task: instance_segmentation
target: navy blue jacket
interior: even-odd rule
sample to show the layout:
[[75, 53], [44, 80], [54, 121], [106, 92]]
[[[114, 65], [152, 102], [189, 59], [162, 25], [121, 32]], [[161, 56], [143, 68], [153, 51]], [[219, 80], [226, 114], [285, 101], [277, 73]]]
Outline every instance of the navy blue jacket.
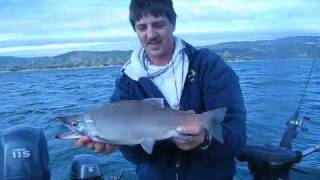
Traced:
[[[230, 179], [235, 173], [235, 157], [245, 144], [246, 138], [246, 113], [238, 78], [232, 69], [215, 53], [207, 49], [196, 49], [187, 43], [185, 43], [186, 48], [184, 49], [189, 59], [189, 68], [186, 80], [184, 86], [180, 103], [181, 107], [180, 110], [192, 110], [199, 114], [216, 108], [227, 107], [227, 115], [222, 123], [224, 140], [224, 145], [213, 139], [209, 147], [205, 151], [198, 148], [188, 151], [179, 150], [171, 140], [157, 141], [154, 149], [152, 155], [147, 154], [140, 145], [130, 146], [122, 146], [120, 149], [125, 158], [136, 165], [138, 177], [144, 180], [175, 180], [177, 175], [181, 180], [197, 180]], [[157, 98], [165, 98], [162, 94], [149, 78], [141, 78], [137, 81], [130, 79], [125, 73], [116, 81], [116, 88], [110, 100], [112, 102], [123, 100], [137, 100], [154, 97]], [[165, 106], [169, 106], [166, 101]]]

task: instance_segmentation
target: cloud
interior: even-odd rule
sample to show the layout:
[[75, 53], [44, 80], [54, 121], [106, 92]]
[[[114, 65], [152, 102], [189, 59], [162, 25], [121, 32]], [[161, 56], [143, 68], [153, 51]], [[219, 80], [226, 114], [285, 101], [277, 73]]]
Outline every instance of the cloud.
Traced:
[[[99, 0], [79, 0], [75, 1], [57, 0], [0, 0], [0, 48], [9, 48], [12, 46], [17, 47], [21, 42], [20, 46], [29, 49], [23, 46], [34, 45], [34, 41], [43, 41], [55, 44], [64, 43], [69, 40], [69, 42], [79, 42], [85, 39], [86, 41], [97, 42], [112, 37], [134, 36], [134, 32], [130, 26], [128, 19], [128, 8], [130, 0], [113, 1]], [[177, 33], [215, 33], [228, 32], [230, 33], [279, 31], [283, 32], [288, 31], [305, 31], [320, 32], [320, 27], [318, 23], [320, 4], [318, 0], [282, 0], [284, 1], [272, 0], [265, 1], [259, 0], [227, 0], [223, 1], [219, 0], [173, 0], [176, 11], [178, 15], [177, 24]]]
[[[27, 1], [19, 0], [11, 1], [6, 0], [0, 2], [0, 16], [4, 18], [0, 18], [0, 33], [9, 34], [50, 34], [58, 34], [63, 36], [70, 34], [79, 34], [91, 32], [105, 32], [100, 34], [104, 34], [109, 31], [109, 35], [119, 35], [119, 32], [129, 35], [132, 31], [128, 21], [128, 10], [129, 0], [117, 1], [94, 0], [88, 1], [82, 0], [74, 1], [52, 0], [33, 0]], [[215, 0], [192, 0], [188, 1], [182, 0], [175, 0], [174, 5], [178, 15], [178, 29], [184, 29], [183, 32], [187, 29], [191, 29], [195, 32], [210, 31], [237, 30], [233, 27], [237, 27], [241, 31], [245, 29], [252, 29], [271, 28], [276, 26], [277, 29], [290, 28], [291, 26], [317, 29], [316, 17], [320, 16], [319, 10], [320, 4], [315, 0], [304, 1], [300, 0], [286, 0], [282, 1], [272, 0], [267, 1], [255, 0], [229, 0], [225, 1]]]
[[309, 1], [295, 0], [278, 1], [274, 0], [265, 1], [251, 0], [230, 0], [226, 1], [210, 0], [198, 0], [197, 2], [193, 1], [193, 3], [188, 1], [177, 1], [176, 6], [179, 18], [178, 22], [181, 27], [177, 27], [178, 31], [187, 32], [185, 31], [202, 32], [207, 32], [236, 31], [240, 32], [243, 31], [279, 30], [280, 31], [294, 29], [298, 31], [300, 30], [314, 30], [318, 29], [320, 32], [320, 26], [317, 25], [317, 19], [320, 15], [318, 10], [320, 7], [320, 3], [314, 0]]
[[[123, 24], [128, 23], [128, 13], [125, 5], [119, 6], [123, 3], [118, 3], [110, 1], [94, 0], [87, 2], [83, 0], [73, 1], [49, 0], [45, 0], [41, 3], [34, 3], [36, 2], [31, 0], [29, 1], [18, 1], [15, 3], [6, 3], [0, 2], [0, 23], [1, 23], [0, 32], [21, 33], [31, 32], [38, 33], [60, 31], [77, 30], [81, 31], [106, 28], [111, 29], [119, 28], [119, 26], [123, 26]], [[33, 3], [33, 7], [29, 5]]]
[[[56, 44], [37, 45], [33, 46], [26, 46], [8, 47], [4, 47], [0, 48], [0, 53], [16, 52], [21, 51], [30, 51], [43, 50], [47, 50], [64, 49], [68, 49], [86, 47], [97, 46], [104, 45], [108, 44], [107, 42], [88, 42], [84, 43], [68, 43], [60, 44], [62, 43]], [[110, 43], [110, 41], [109, 44], [112, 44], [114, 42]]]
[[24, 36], [22, 36], [18, 34], [0, 34], [0, 42], [8, 41], [12, 41], [19, 40]]

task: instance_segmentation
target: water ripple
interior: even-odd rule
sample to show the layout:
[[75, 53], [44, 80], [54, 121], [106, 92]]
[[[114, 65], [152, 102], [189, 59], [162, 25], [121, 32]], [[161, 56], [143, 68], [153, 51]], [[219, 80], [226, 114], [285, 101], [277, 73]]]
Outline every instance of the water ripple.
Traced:
[[[0, 109], [1, 129], [20, 124], [33, 125], [43, 129], [48, 140], [50, 159], [50, 165], [54, 179], [69, 179], [68, 169], [74, 155], [81, 153], [93, 153], [83, 149], [76, 149], [72, 141], [58, 141], [52, 138], [54, 134], [67, 130], [59, 122], [53, 121], [56, 116], [64, 114], [74, 114], [86, 111], [99, 106], [108, 102], [114, 87], [115, 78], [120, 76], [119, 67], [112, 68], [78, 69], [69, 70], [65, 69], [45, 71], [3, 73], [0, 77]], [[240, 79], [248, 115], [247, 125], [248, 129], [248, 144], [278, 144], [285, 128], [285, 123], [297, 107], [310, 66], [310, 61], [295, 61], [274, 63], [257, 61], [254, 62], [228, 63], [234, 68]], [[306, 115], [311, 116], [311, 121], [304, 124], [309, 131], [300, 133], [295, 142], [294, 147], [299, 150], [304, 149], [313, 144], [319, 144], [320, 120], [320, 69], [319, 65], [314, 72], [301, 111], [301, 116]], [[110, 156], [99, 156], [105, 171], [114, 175], [123, 168], [135, 169], [132, 165], [123, 159], [119, 152]], [[307, 168], [320, 167], [319, 159], [314, 156], [309, 156], [301, 165]], [[239, 178], [248, 174], [244, 164], [239, 166]]]

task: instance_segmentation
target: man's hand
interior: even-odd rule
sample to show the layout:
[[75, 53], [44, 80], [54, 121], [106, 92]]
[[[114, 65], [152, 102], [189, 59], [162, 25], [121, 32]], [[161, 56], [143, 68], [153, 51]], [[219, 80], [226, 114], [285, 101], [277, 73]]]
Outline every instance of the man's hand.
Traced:
[[112, 145], [105, 143], [92, 142], [89, 137], [85, 136], [83, 136], [77, 141], [76, 141], [75, 145], [80, 148], [85, 146], [90, 149], [94, 150], [96, 152], [100, 153], [109, 154], [113, 152], [113, 151], [119, 147], [120, 146]]
[[187, 151], [191, 150], [197, 147], [203, 143], [205, 138], [205, 128], [199, 125], [193, 125], [195, 126], [183, 127], [178, 127], [177, 130], [180, 134], [184, 134], [192, 136], [191, 139], [185, 140], [174, 138], [173, 140], [179, 149], [186, 151]]

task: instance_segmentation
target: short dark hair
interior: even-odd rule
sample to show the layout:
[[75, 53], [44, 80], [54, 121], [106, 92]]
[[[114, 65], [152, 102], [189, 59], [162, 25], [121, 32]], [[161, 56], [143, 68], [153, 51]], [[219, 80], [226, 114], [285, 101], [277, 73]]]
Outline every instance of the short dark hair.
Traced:
[[172, 0], [131, 0], [130, 7], [129, 6], [130, 11], [129, 18], [131, 24], [134, 30], [135, 30], [135, 22], [141, 19], [143, 16], [148, 15], [152, 15], [156, 17], [163, 16], [167, 17], [170, 22], [174, 25], [175, 25], [177, 16], [174, 10]]

